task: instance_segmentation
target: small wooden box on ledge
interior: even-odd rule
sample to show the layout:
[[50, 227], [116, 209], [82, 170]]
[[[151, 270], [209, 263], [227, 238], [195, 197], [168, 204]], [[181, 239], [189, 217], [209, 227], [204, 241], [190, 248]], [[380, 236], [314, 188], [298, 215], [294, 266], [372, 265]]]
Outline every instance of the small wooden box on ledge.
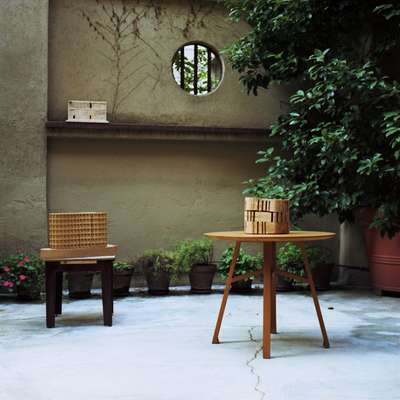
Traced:
[[101, 101], [90, 101], [68, 100], [68, 118], [66, 122], [75, 122], [98, 123], [108, 123], [107, 116], [107, 102]]
[[289, 233], [289, 200], [268, 199], [253, 197], [246, 197], [245, 200], [244, 223], [244, 232], [248, 234], [285, 234]]

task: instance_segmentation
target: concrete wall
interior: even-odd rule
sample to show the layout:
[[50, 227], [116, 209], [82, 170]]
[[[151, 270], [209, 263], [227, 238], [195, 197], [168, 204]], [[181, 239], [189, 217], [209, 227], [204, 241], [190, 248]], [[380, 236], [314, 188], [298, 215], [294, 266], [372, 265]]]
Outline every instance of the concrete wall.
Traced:
[[121, 246], [120, 255], [124, 258], [134, 257], [147, 249], [172, 245], [179, 239], [200, 237], [203, 232], [226, 229], [240, 229], [242, 225], [243, 199], [241, 193], [243, 188], [242, 181], [263, 171], [254, 164], [255, 153], [263, 144], [247, 143], [232, 143], [145, 141], [74, 140], [56, 139], [49, 142], [48, 178], [49, 188], [49, 207], [51, 211], [103, 210], [109, 213], [110, 224], [110, 240]]
[[[65, 120], [67, 116], [67, 100], [72, 99], [107, 100], [110, 120], [144, 123], [255, 128], [266, 128], [281, 111], [281, 100], [287, 95], [276, 87], [255, 97], [247, 95], [234, 72], [221, 55], [225, 66], [225, 73], [220, 87], [209, 96], [192, 96], [182, 90], [172, 78], [171, 64], [174, 53], [184, 44], [194, 40], [204, 42], [220, 51], [247, 30], [246, 24], [232, 24], [227, 19], [226, 10], [215, 2], [170, 0], [166, 1], [145, 1], [73, 0], [53, 0], [51, 4], [49, 30], [49, 120]], [[76, 139], [65, 129], [63, 135], [71, 138], [53, 138], [49, 141], [48, 162], [48, 194], [50, 211], [104, 210], [110, 214], [110, 240], [122, 246], [120, 254], [123, 258], [135, 257], [146, 249], [172, 245], [179, 239], [200, 237], [206, 231], [222, 229], [240, 229], [242, 225], [243, 197], [243, 180], [261, 175], [264, 168], [255, 166], [256, 152], [265, 146], [263, 142], [238, 142], [234, 140], [222, 142], [204, 140], [204, 136], [184, 135], [187, 141], [163, 140], [140, 140], [137, 133], [135, 141], [112, 137], [113, 131], [107, 133], [108, 140], [94, 139]], [[110, 25], [113, 3], [117, 14], [127, 13], [126, 39], [119, 43], [125, 52], [118, 67], [116, 54], [109, 45], [112, 36], [101, 37], [97, 30]], [[122, 75], [123, 85], [117, 86]], [[127, 68], [120, 68], [125, 63], [129, 63]]]
[[[174, 54], [182, 45], [193, 40], [205, 42], [217, 49], [222, 50], [247, 30], [247, 25], [229, 22], [226, 10], [215, 2], [178, 0], [117, 1], [103, 0], [52, 0], [51, 5], [49, 31], [49, 119], [65, 120], [67, 116], [67, 100], [104, 100], [108, 102], [109, 118], [113, 120], [146, 123], [256, 128], [264, 128], [279, 115], [281, 108], [280, 100], [285, 98], [285, 93], [275, 88], [256, 97], [247, 95], [236, 75], [221, 54], [225, 66], [225, 73], [220, 87], [208, 96], [192, 96], [181, 89], [176, 83], [172, 75], [171, 65]], [[108, 16], [113, 12], [111, 4], [118, 15], [125, 15], [127, 22], [120, 27], [124, 37], [115, 44], [113, 33], [117, 29]], [[111, 44], [123, 49], [121, 54], [116, 53]], [[123, 14], [124, 4], [127, 10]], [[116, 107], [114, 115], [112, 111]]]
[[[49, 138], [48, 148], [47, 191], [49, 211], [105, 210], [110, 214], [110, 240], [120, 245], [122, 258], [134, 257], [149, 248], [172, 245], [177, 239], [198, 237], [205, 231], [223, 229], [240, 229], [242, 225], [242, 180], [263, 175], [263, 168], [254, 164], [257, 151], [265, 146], [265, 142], [210, 141], [191, 135], [190, 141], [158, 140], [93, 139]], [[20, 248], [38, 248], [46, 243], [46, 143], [44, 127], [47, 98], [47, 1], [0, 1], [0, 86], [2, 97], [0, 102], [1, 134], [0, 204], [1, 252], [5, 253]], [[144, 62], [145, 70], [152, 72], [159, 67], [156, 79], [134, 74], [124, 82], [130, 88], [143, 81], [120, 105], [115, 115], [117, 120], [145, 123], [166, 123], [209, 126], [266, 127], [281, 111], [280, 101], [286, 95], [277, 89], [269, 90], [258, 97], [248, 96], [227, 64], [222, 85], [215, 93], [205, 97], [192, 97], [177, 87], [171, 75], [170, 64], [175, 50], [189, 40], [201, 40], [221, 49], [247, 29], [242, 25], [232, 25], [226, 21], [223, 9], [208, 2], [171, 1], [151, 2], [158, 5], [140, 23], [138, 49], [143, 55], [131, 61], [139, 68]], [[66, 119], [66, 103], [68, 99], [104, 99], [113, 104], [113, 92], [108, 80], [115, 78], [113, 67], [102, 55], [102, 43], [82, 15], [99, 15], [95, 0], [52, 0], [50, 6], [49, 53], [49, 119], [62, 120]], [[323, 220], [308, 218], [304, 226], [312, 228], [339, 229], [332, 217]], [[337, 248], [338, 240], [331, 245]]]
[[46, 243], [46, 135], [44, 127], [47, 109], [47, 34], [48, 0], [15, 0], [11, 1], [1, 0], [0, 5], [0, 207], [0, 254], [13, 251], [18, 248], [25, 249], [36, 249]]

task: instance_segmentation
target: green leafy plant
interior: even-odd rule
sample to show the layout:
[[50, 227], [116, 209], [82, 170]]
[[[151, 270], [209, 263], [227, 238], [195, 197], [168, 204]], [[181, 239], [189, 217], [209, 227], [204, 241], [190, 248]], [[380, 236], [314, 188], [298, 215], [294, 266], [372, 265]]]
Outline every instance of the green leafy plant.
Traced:
[[295, 81], [299, 88], [291, 95], [287, 110], [271, 127], [270, 136], [279, 136], [282, 144], [280, 150], [270, 148], [259, 153], [258, 163], [268, 163], [266, 174], [261, 179], [249, 180], [245, 193], [260, 196], [291, 199], [291, 217], [297, 220], [310, 212], [320, 216], [336, 213], [341, 221], [353, 221], [355, 212], [364, 206], [378, 210], [371, 225], [390, 237], [400, 231], [400, 109], [400, 87], [384, 67], [383, 60], [391, 55], [400, 38], [400, 4], [375, 0], [362, 2], [350, 0], [340, 2], [304, 0], [258, 0], [250, 1], [233, 0], [227, 2], [232, 18], [246, 20], [252, 28], [247, 35], [232, 45], [228, 51], [234, 68], [240, 72], [242, 82], [255, 94], [259, 88], [267, 88], [272, 83], [287, 83]]
[[147, 269], [155, 273], [163, 271], [168, 272], [172, 275], [178, 274], [181, 271], [179, 266], [176, 262], [176, 256], [173, 251], [160, 249], [158, 250], [150, 250], [145, 252], [143, 256], [138, 259], [137, 264], [141, 266], [143, 270]]
[[[262, 259], [260, 255], [254, 256], [247, 253], [241, 248], [237, 259], [234, 276], [238, 276], [243, 275], [250, 272], [255, 271], [262, 265]], [[220, 260], [218, 266], [218, 271], [224, 280], [227, 278], [234, 251], [234, 247], [230, 246], [223, 252]], [[255, 279], [252, 276], [249, 280]]]
[[39, 292], [43, 289], [44, 283], [44, 264], [37, 255], [20, 252], [14, 255], [10, 255], [0, 262], [0, 285], [10, 291], [20, 288]]
[[310, 263], [312, 268], [316, 267], [319, 264], [333, 264], [333, 254], [332, 250], [326, 247], [320, 246], [311, 246], [307, 248], [308, 256]]
[[304, 264], [303, 257], [301, 251], [298, 246], [292, 243], [286, 243], [279, 248], [277, 252], [277, 264], [278, 268], [284, 271], [295, 274], [300, 276], [304, 276]]
[[206, 239], [192, 240], [185, 240], [180, 242], [177, 246], [175, 250], [175, 260], [178, 267], [181, 271], [189, 272], [191, 268], [194, 264], [210, 264], [212, 260], [213, 254], [213, 244], [211, 240], [204, 238]]
[[[277, 262], [278, 268], [284, 271], [295, 274], [299, 276], [305, 276], [304, 265], [304, 259], [301, 251], [299, 247], [292, 243], [287, 243], [281, 246], [280, 246], [277, 252]], [[305, 248], [310, 267], [313, 268], [318, 264], [322, 263], [327, 264], [332, 262], [332, 252], [327, 248], [319, 246], [307, 246]]]
[[133, 270], [134, 267], [133, 267], [132, 263], [127, 262], [123, 261], [117, 261], [113, 263], [113, 270], [118, 272], [127, 271]]

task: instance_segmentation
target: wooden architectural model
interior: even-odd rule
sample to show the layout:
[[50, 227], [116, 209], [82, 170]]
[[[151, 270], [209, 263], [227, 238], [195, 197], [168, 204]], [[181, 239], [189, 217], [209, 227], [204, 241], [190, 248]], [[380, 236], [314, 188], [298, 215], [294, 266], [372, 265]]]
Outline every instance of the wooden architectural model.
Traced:
[[108, 123], [107, 116], [107, 102], [97, 101], [88, 101], [68, 100], [68, 117], [67, 122], [78, 122], [101, 123]]
[[250, 197], [246, 197], [245, 200], [244, 223], [244, 231], [248, 234], [284, 234], [289, 233], [289, 200], [281, 200]]
[[112, 245], [107, 245], [107, 214], [99, 212], [85, 212], [81, 213], [49, 213], [49, 218], [48, 222], [49, 226], [48, 234], [49, 238], [49, 248], [40, 250], [42, 259], [51, 259], [63, 257], [79, 257], [102, 256], [108, 256], [115, 255], [117, 247]]

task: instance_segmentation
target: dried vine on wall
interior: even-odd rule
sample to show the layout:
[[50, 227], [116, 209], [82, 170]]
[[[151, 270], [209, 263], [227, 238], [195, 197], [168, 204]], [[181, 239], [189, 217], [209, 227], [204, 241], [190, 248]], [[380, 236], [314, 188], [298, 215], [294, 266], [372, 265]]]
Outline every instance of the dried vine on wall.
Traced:
[[110, 64], [110, 76], [106, 81], [112, 89], [111, 110], [111, 118], [115, 120], [121, 107], [138, 88], [146, 82], [152, 82], [148, 90], [153, 92], [161, 81], [166, 63], [159, 50], [163, 42], [151, 43], [143, 33], [143, 27], [146, 22], [146, 33], [150, 28], [157, 32], [163, 24], [168, 24], [166, 28], [188, 40], [194, 39], [193, 32], [199, 29], [206, 28], [206, 20], [214, 18], [215, 3], [203, 2], [192, 0], [188, 1], [183, 14], [183, 25], [176, 25], [177, 18], [170, 13], [166, 4], [161, 0], [96, 0], [96, 10], [90, 12], [82, 9], [81, 14], [97, 37], [103, 42], [105, 48], [97, 50]]
[[[146, 41], [141, 35], [140, 24], [152, 12], [159, 22], [161, 14], [161, 6], [156, 2], [151, 2], [145, 7], [140, 7], [140, 0], [134, 3], [123, 0], [117, 4], [111, 0], [96, 0], [98, 10], [95, 15], [90, 15], [85, 9], [80, 12], [95, 33], [104, 43], [106, 51], [98, 50], [103, 57], [111, 64], [111, 75], [107, 82], [112, 86], [111, 118], [115, 119], [121, 105], [146, 81], [150, 79], [154, 81], [152, 88], [154, 90], [160, 80], [162, 63], [148, 62], [144, 54], [145, 50], [141, 44], [151, 50], [154, 56], [161, 58], [157, 50]], [[133, 61], [140, 57], [143, 62], [139, 65]], [[156, 24], [153, 29], [158, 29]]]

